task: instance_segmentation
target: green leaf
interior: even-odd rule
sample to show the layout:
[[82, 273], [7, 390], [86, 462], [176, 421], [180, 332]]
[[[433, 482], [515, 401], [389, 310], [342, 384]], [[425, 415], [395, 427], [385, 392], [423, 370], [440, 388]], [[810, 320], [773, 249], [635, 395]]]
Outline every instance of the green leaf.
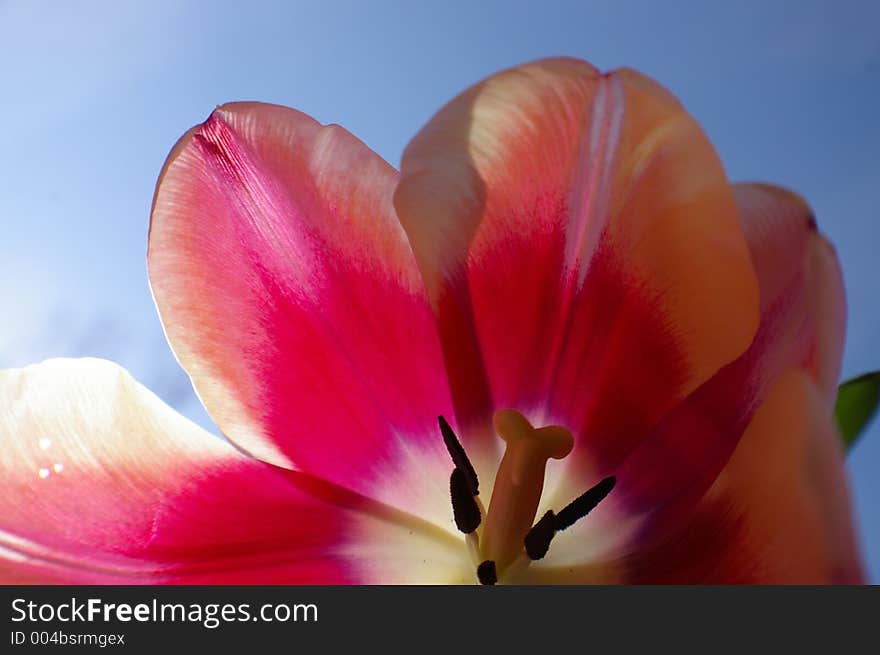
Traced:
[[880, 405], [880, 370], [871, 373], [867, 373], [842, 383], [839, 387], [834, 411], [836, 420], [842, 436], [845, 448], [849, 450], [871, 420]]

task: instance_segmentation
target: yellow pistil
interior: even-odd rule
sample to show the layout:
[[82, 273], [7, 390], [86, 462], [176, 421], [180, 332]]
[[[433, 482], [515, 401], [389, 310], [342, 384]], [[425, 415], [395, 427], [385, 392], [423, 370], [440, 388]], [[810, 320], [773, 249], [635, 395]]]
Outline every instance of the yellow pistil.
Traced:
[[543, 488], [546, 464], [548, 458], [561, 459], [571, 452], [574, 442], [571, 432], [562, 426], [550, 426], [534, 428], [524, 416], [515, 410], [507, 409], [496, 412], [493, 419], [496, 431], [506, 443], [506, 449], [498, 470], [480, 542], [480, 550], [484, 559], [494, 561], [500, 576], [523, 551], [523, 540], [533, 523]]

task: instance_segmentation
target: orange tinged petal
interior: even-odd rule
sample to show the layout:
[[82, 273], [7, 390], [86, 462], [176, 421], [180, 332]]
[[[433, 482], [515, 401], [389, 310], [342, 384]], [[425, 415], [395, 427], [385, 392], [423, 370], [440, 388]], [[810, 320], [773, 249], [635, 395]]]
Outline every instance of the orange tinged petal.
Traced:
[[841, 443], [821, 391], [809, 375], [793, 368], [780, 377], [750, 425], [726, 467], [697, 508], [687, 526], [673, 534], [660, 547], [632, 559], [628, 576], [631, 582], [700, 582], [718, 584], [754, 583], [773, 584], [838, 584], [861, 583], [863, 578], [846, 477]]
[[584, 61], [549, 58], [499, 73], [465, 91], [437, 113], [406, 148], [394, 203], [416, 253], [438, 323], [457, 412], [463, 424], [485, 421], [488, 409], [510, 407], [526, 413], [536, 424], [558, 423], [572, 429], [578, 441], [573, 457], [590, 457], [604, 467], [618, 462], [666, 411], [747, 347], [759, 322], [757, 285], [727, 179], [707, 138], [674, 98], [653, 81], [627, 69], [603, 75]]
[[812, 343], [808, 366], [829, 408], [833, 406], [839, 380], [846, 325], [846, 301], [841, 269], [832, 245], [819, 233], [813, 213], [806, 201], [792, 191], [772, 185], [756, 183], [734, 184], [734, 192], [761, 284], [761, 293], [764, 306], [783, 292], [796, 276], [806, 272], [809, 276], [808, 301], [812, 326]]

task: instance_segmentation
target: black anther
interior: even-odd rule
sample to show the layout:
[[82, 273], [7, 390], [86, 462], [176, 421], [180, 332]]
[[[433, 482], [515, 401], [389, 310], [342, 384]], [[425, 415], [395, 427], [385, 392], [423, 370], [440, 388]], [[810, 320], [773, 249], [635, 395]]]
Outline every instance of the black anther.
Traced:
[[611, 491], [616, 483], [616, 479], [613, 475], [604, 479], [559, 511], [556, 516], [555, 526], [557, 530], [563, 530], [569, 527], [592, 511]]
[[552, 510], [546, 512], [543, 516], [529, 531], [524, 539], [524, 544], [526, 552], [531, 560], [540, 560], [545, 556], [549, 548], [551, 542], [556, 532], [556, 516]]
[[469, 488], [466, 476], [459, 468], [454, 468], [450, 478], [450, 492], [454, 518], [457, 528], [464, 534], [471, 534], [481, 524], [481, 515], [479, 507]]
[[472, 496], [478, 495], [479, 491], [478, 480], [476, 472], [468, 458], [458, 438], [444, 417], [441, 415], [438, 420], [443, 440], [456, 468], [460, 469], [465, 476]]
[[485, 560], [477, 567], [477, 575], [479, 580], [482, 585], [495, 585], [497, 582], [497, 571], [495, 562], [491, 560]]

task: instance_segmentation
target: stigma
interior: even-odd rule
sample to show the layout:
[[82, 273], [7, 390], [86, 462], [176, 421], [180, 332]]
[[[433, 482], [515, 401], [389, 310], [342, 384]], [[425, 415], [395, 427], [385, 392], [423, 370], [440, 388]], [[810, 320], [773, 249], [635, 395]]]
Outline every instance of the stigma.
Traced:
[[504, 409], [495, 413], [493, 420], [495, 430], [506, 445], [497, 473], [488, 511], [484, 510], [480, 500], [477, 475], [457, 437], [442, 415], [439, 422], [443, 439], [454, 465], [450, 481], [450, 493], [456, 526], [464, 535], [481, 584], [494, 584], [507, 575], [545, 556], [557, 531], [566, 529], [590, 512], [615, 486], [616, 478], [608, 476], [557, 513], [547, 511], [539, 522], [533, 525], [543, 489], [547, 459], [564, 459], [573, 450], [574, 438], [566, 427], [553, 425], [536, 428], [520, 413], [511, 409]]

